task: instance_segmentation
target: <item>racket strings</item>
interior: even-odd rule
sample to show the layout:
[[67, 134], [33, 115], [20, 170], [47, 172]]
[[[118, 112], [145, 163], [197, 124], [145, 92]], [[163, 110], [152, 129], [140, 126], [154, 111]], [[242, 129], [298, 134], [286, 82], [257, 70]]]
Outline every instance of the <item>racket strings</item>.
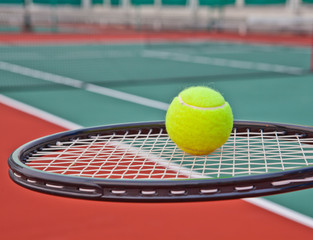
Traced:
[[26, 164], [31, 167], [40, 170], [60, 174], [94, 178], [121, 179], [174, 179], [197, 178], [218, 178], [236, 176], [260, 174], [271, 172], [281, 171], [313, 165], [313, 138], [304, 138], [300, 135], [287, 135], [283, 132], [276, 132], [252, 131], [238, 132], [236, 128], [226, 143], [220, 148], [208, 155], [202, 156], [189, 155], [178, 148], [169, 138], [163, 128], [157, 132], [151, 129], [148, 131], [126, 132], [122, 134], [103, 135], [97, 134], [88, 138], [78, 138], [67, 141], [59, 141], [52, 145], [43, 148], [29, 157]]

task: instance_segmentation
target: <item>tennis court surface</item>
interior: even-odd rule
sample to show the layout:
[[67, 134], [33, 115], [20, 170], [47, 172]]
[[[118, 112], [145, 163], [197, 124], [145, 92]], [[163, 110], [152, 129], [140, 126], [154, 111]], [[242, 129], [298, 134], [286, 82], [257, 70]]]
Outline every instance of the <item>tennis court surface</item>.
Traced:
[[91, 238], [126, 239], [313, 239], [313, 189], [262, 198], [190, 203], [167, 203], [157, 204], [98, 202], [46, 195], [25, 189], [12, 182], [8, 175], [7, 159], [10, 153], [22, 144], [39, 137], [74, 128], [120, 123], [164, 120], [167, 107], [173, 97], [185, 87], [196, 85], [210, 86], [220, 91], [232, 107], [235, 119], [287, 123], [312, 126], [313, 112], [311, 108], [313, 100], [311, 62], [312, 53], [310, 37], [251, 35], [245, 37], [235, 34], [202, 33], [186, 34], [172, 32], [160, 33], [139, 32], [138, 34], [111, 35], [57, 34], [0, 34], [0, 106], [2, 139], [1, 163], [1, 239], [80, 239]]

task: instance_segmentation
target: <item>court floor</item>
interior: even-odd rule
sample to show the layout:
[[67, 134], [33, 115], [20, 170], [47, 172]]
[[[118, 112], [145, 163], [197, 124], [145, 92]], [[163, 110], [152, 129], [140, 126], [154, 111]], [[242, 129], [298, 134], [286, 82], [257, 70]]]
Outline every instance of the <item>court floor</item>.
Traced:
[[130, 122], [164, 120], [168, 104], [177, 93], [186, 87], [196, 85], [209, 86], [221, 92], [232, 107], [235, 119], [312, 125], [313, 113], [311, 109], [313, 98], [311, 91], [313, 87], [313, 76], [310, 70], [311, 48], [304, 46], [295, 46], [201, 40], [197, 41], [165, 42], [167, 41], [128, 43], [94, 43], [26, 45], [0, 45], [0, 104], [2, 140], [1, 171], [2, 212], [0, 234], [6, 239], [77, 239], [104, 236], [108, 239], [195, 239], [211, 237], [213, 239], [234, 238], [239, 239], [290, 239], [295, 238], [312, 239], [313, 229], [313, 189], [250, 200], [236, 200], [217, 202], [165, 204], [135, 204], [87, 201], [50, 196], [30, 191], [15, 185], [8, 177], [6, 160], [11, 151], [20, 145], [37, 137], [79, 127]]

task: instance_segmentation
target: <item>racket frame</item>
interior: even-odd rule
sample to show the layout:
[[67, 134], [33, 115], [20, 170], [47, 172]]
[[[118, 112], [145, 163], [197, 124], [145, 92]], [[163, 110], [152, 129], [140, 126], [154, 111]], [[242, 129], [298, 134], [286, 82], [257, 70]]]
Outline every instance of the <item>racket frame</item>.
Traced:
[[[32, 141], [22, 146], [13, 152], [9, 158], [9, 174], [12, 180], [18, 184], [25, 187], [39, 192], [62, 196], [96, 200], [121, 201], [148, 202], [202, 201], [231, 199], [262, 196], [288, 192], [313, 187], [313, 166], [303, 168], [271, 173], [254, 175], [222, 178], [181, 179], [167, 180], [115, 179], [108, 179], [81, 177], [44, 172], [25, 165], [28, 156], [35, 152], [39, 149], [50, 144], [56, 144], [57, 141], [66, 141], [74, 138], [81, 137], [85, 138], [102, 132], [106, 135], [127, 131], [137, 133], [139, 128], [143, 131], [149, 131], [152, 129], [157, 131], [161, 128], [165, 129], [163, 120], [162, 122], [149, 122], [103, 126], [78, 129], [55, 134]], [[254, 131], [262, 129], [266, 132], [275, 131], [281, 131], [285, 134], [300, 134], [305, 138], [313, 138], [313, 128], [304, 126], [245, 121], [234, 121], [234, 126], [238, 132]]]

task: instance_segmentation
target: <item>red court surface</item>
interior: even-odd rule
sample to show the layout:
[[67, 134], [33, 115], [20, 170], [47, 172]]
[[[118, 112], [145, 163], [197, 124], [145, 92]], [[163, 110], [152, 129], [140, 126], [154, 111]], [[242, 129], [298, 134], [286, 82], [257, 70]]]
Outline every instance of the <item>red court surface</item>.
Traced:
[[312, 229], [286, 219], [241, 200], [188, 203], [170, 203], [154, 204], [99, 202], [66, 198], [43, 194], [22, 188], [11, 181], [8, 175], [8, 169], [7, 160], [10, 153], [19, 146], [33, 139], [64, 130], [60, 127], [44, 121], [37, 118], [4, 105], [0, 103], [2, 137], [0, 141], [2, 146], [0, 154], [1, 202], [0, 239], [49, 239], [117, 239], [181, 239], [238, 239], [242, 240], [287, 239], [312, 239], [313, 233]]
[[271, 44], [298, 46], [312, 46], [312, 36], [308, 35], [278, 34], [262, 34], [258, 33], [245, 35], [242, 35], [235, 33], [201, 32], [202, 31], [197, 32], [193, 31], [179, 32], [172, 31], [164, 32], [146, 32], [142, 31], [138, 32], [134, 31], [130, 32], [109, 31], [109, 32], [91, 35], [89, 34], [46, 33], [4, 33], [0, 34], [0, 43], [5, 44], [49, 44], [56, 44], [61, 43], [63, 44], [70, 43], [107, 42], [125, 42], [129, 43], [132, 42], [167, 41], [198, 40], [215, 40], [239, 42]]

